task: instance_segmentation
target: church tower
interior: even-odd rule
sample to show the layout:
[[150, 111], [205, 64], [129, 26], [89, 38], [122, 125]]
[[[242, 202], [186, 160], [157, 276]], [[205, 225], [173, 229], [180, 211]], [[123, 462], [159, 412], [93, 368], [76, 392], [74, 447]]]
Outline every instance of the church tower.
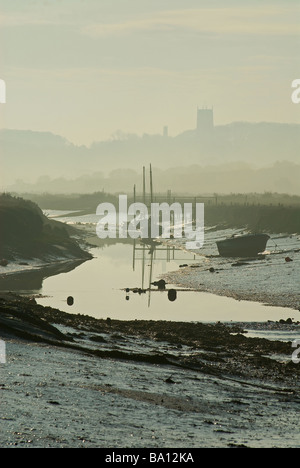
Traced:
[[211, 109], [205, 108], [197, 108], [197, 132], [199, 136], [204, 137], [212, 137], [214, 128], [213, 109], [212, 107]]

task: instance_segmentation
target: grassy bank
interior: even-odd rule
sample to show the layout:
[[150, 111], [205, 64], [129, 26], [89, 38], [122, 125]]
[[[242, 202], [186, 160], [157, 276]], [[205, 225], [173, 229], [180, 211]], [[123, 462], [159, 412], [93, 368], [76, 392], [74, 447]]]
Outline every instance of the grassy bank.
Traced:
[[17, 258], [37, 258], [42, 259], [49, 256], [65, 258], [76, 258], [80, 259], [90, 257], [87, 253], [81, 249], [75, 240], [71, 237], [76, 231], [56, 221], [48, 219], [43, 213], [39, 206], [29, 200], [25, 200], [19, 197], [14, 197], [8, 194], [0, 194], [0, 258], [10, 260]]

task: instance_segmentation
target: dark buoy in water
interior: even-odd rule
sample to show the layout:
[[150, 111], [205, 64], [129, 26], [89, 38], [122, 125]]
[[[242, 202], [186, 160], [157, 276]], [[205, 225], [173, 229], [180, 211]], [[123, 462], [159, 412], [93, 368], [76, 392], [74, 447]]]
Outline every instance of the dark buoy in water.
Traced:
[[168, 297], [169, 301], [175, 301], [177, 298], [177, 291], [174, 289], [170, 289], [168, 292]]
[[166, 284], [165, 280], [161, 279], [162, 280], [156, 281], [150, 284], [154, 284], [153, 285], [158, 287], [158, 289], [165, 289], [165, 287], [167, 283]]
[[67, 303], [70, 307], [71, 306], [74, 304], [74, 298], [71, 296], [70, 295], [67, 299]]
[[130, 298], [127, 294], [126, 296], [126, 300], [129, 301]]

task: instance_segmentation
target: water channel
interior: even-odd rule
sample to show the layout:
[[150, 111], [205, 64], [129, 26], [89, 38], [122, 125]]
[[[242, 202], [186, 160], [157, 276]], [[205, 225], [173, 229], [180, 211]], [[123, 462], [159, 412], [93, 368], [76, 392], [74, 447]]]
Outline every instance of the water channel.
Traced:
[[[24, 294], [34, 294], [38, 303], [72, 313], [86, 314], [98, 318], [107, 318], [125, 320], [158, 320], [216, 322], [261, 322], [291, 317], [295, 312], [287, 308], [267, 306], [256, 302], [238, 300], [205, 292], [189, 290], [166, 284], [166, 290], [161, 291], [150, 283], [159, 280], [160, 276], [171, 271], [176, 271], [184, 264], [198, 263], [200, 257], [191, 252], [160, 245], [152, 251], [149, 247], [131, 239], [126, 241], [114, 240], [109, 244], [97, 238], [94, 224], [90, 224], [91, 217], [79, 217], [75, 216], [59, 217], [62, 222], [75, 223], [88, 223], [90, 235], [92, 259], [53, 274], [47, 275], [41, 272], [38, 280], [31, 281], [29, 273], [17, 275], [18, 280], [13, 276], [1, 285], [1, 289], [11, 290]], [[171, 287], [177, 290], [176, 300], [172, 301], [168, 300], [168, 291]], [[69, 306], [66, 299], [71, 295], [74, 299], [73, 305]], [[147, 291], [141, 293], [132, 291], [135, 288]], [[49, 216], [56, 216], [60, 213], [52, 211]], [[127, 287], [130, 291], [126, 292]]]

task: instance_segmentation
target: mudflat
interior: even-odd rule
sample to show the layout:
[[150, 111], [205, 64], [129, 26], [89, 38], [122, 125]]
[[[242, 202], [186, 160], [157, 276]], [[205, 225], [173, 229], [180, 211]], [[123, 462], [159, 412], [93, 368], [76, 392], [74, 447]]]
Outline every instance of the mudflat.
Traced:
[[[70, 314], [36, 304], [34, 299], [7, 294], [0, 298], [0, 335], [6, 346], [6, 363], [1, 365], [1, 418], [0, 447], [227, 447], [236, 446], [259, 447], [299, 447], [300, 443], [298, 432], [299, 386], [300, 366], [291, 360], [293, 350], [291, 343], [257, 338], [248, 338], [243, 325], [218, 323], [212, 324], [160, 321], [124, 321], [95, 318], [79, 314]], [[298, 324], [267, 323], [267, 327], [297, 327]]]

